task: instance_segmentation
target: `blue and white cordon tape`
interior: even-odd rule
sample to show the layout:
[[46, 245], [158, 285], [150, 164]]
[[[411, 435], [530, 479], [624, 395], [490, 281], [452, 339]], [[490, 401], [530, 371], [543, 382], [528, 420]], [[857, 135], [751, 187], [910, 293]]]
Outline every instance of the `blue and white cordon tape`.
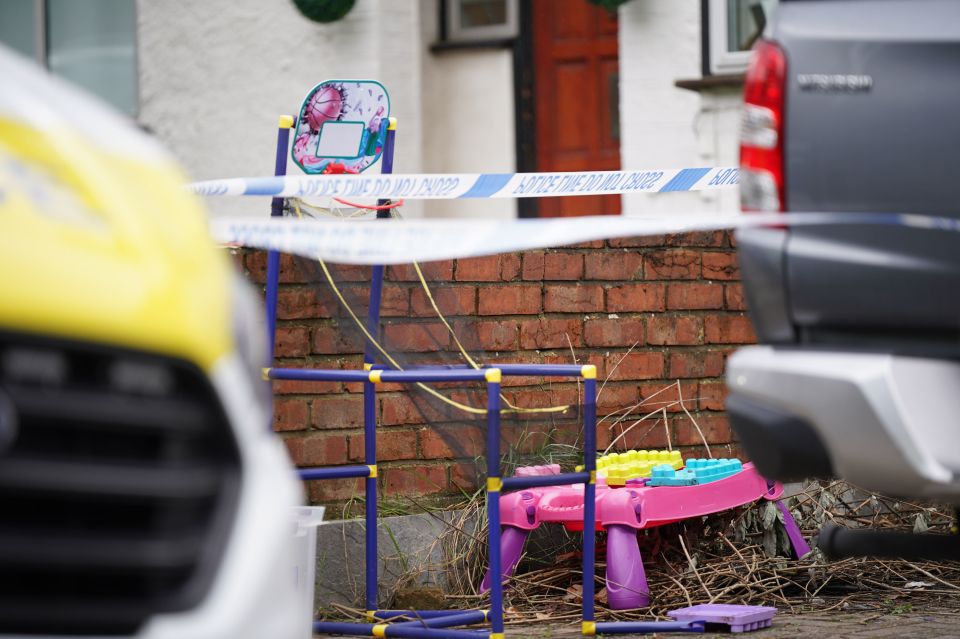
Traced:
[[591, 216], [568, 218], [496, 220], [468, 219], [353, 220], [337, 219], [310, 220], [233, 218], [218, 218], [211, 221], [211, 231], [215, 240], [224, 244], [279, 251], [305, 257], [347, 264], [393, 264], [472, 257], [539, 248], [554, 247], [602, 239], [776, 225], [781, 226], [840, 224], [893, 225], [940, 232], [960, 232], [960, 220], [917, 215], [888, 213], [688, 214], [667, 213], [642, 217], [610, 216]]
[[735, 167], [716, 167], [623, 171], [561, 172], [555, 173], [513, 173], [349, 175], [293, 175], [273, 177], [219, 179], [192, 183], [187, 187], [199, 195], [212, 196], [334, 197], [351, 198], [436, 199], [479, 198], [512, 198], [696, 191], [737, 186], [739, 169]]

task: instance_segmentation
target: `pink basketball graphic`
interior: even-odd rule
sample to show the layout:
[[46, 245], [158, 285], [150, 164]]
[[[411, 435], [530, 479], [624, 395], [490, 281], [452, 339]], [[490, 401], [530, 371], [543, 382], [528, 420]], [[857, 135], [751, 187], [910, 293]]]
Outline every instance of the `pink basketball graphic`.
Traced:
[[323, 87], [315, 93], [305, 109], [305, 115], [311, 129], [317, 132], [325, 121], [338, 119], [342, 112], [344, 102], [341, 88], [331, 85]]

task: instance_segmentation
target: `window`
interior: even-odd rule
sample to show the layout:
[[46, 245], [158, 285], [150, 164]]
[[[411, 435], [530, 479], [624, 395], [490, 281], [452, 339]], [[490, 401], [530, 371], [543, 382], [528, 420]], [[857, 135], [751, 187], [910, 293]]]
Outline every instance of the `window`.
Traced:
[[517, 0], [443, 0], [445, 40], [453, 42], [507, 39], [517, 37], [519, 20]]
[[704, 6], [703, 27], [705, 31], [704, 46], [704, 74], [723, 74], [740, 73], [745, 71], [749, 58], [749, 51], [755, 41], [760, 37], [767, 23], [767, 19], [777, 4], [777, 0], [706, 0]]
[[98, 96], [132, 117], [137, 111], [136, 23], [135, 0], [1, 0], [0, 5], [0, 42], [46, 66], [50, 71]]

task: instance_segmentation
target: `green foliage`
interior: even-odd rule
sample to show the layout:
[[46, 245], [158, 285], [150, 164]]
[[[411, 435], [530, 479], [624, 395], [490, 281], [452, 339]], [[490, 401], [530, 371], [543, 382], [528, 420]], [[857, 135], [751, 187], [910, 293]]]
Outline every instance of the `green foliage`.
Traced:
[[611, 12], [616, 12], [619, 6], [629, 1], [630, 0], [586, 0], [589, 2], [596, 5], [601, 7]]
[[302, 15], [315, 22], [326, 23], [334, 22], [343, 18], [354, 6], [356, 0], [293, 0], [293, 2]]

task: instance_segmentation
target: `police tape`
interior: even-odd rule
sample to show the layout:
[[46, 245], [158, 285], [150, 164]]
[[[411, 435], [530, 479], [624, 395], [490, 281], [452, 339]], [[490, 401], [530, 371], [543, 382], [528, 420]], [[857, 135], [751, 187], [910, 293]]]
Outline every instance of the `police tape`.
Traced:
[[644, 217], [592, 216], [573, 218], [495, 220], [462, 219], [368, 220], [315, 220], [220, 218], [211, 221], [211, 231], [215, 240], [222, 244], [272, 250], [338, 263], [363, 265], [394, 264], [474, 257], [539, 248], [554, 247], [612, 238], [772, 226], [859, 224], [905, 226], [919, 229], [960, 232], [960, 220], [917, 215], [886, 213], [697, 214], [670, 214]]
[[302, 175], [250, 178], [232, 178], [197, 182], [187, 185], [194, 193], [207, 196], [339, 197], [348, 198], [441, 199], [474, 198], [507, 198], [699, 191], [737, 186], [739, 169], [735, 167], [707, 167], [651, 170], [538, 173], [491, 173], [473, 174]]

